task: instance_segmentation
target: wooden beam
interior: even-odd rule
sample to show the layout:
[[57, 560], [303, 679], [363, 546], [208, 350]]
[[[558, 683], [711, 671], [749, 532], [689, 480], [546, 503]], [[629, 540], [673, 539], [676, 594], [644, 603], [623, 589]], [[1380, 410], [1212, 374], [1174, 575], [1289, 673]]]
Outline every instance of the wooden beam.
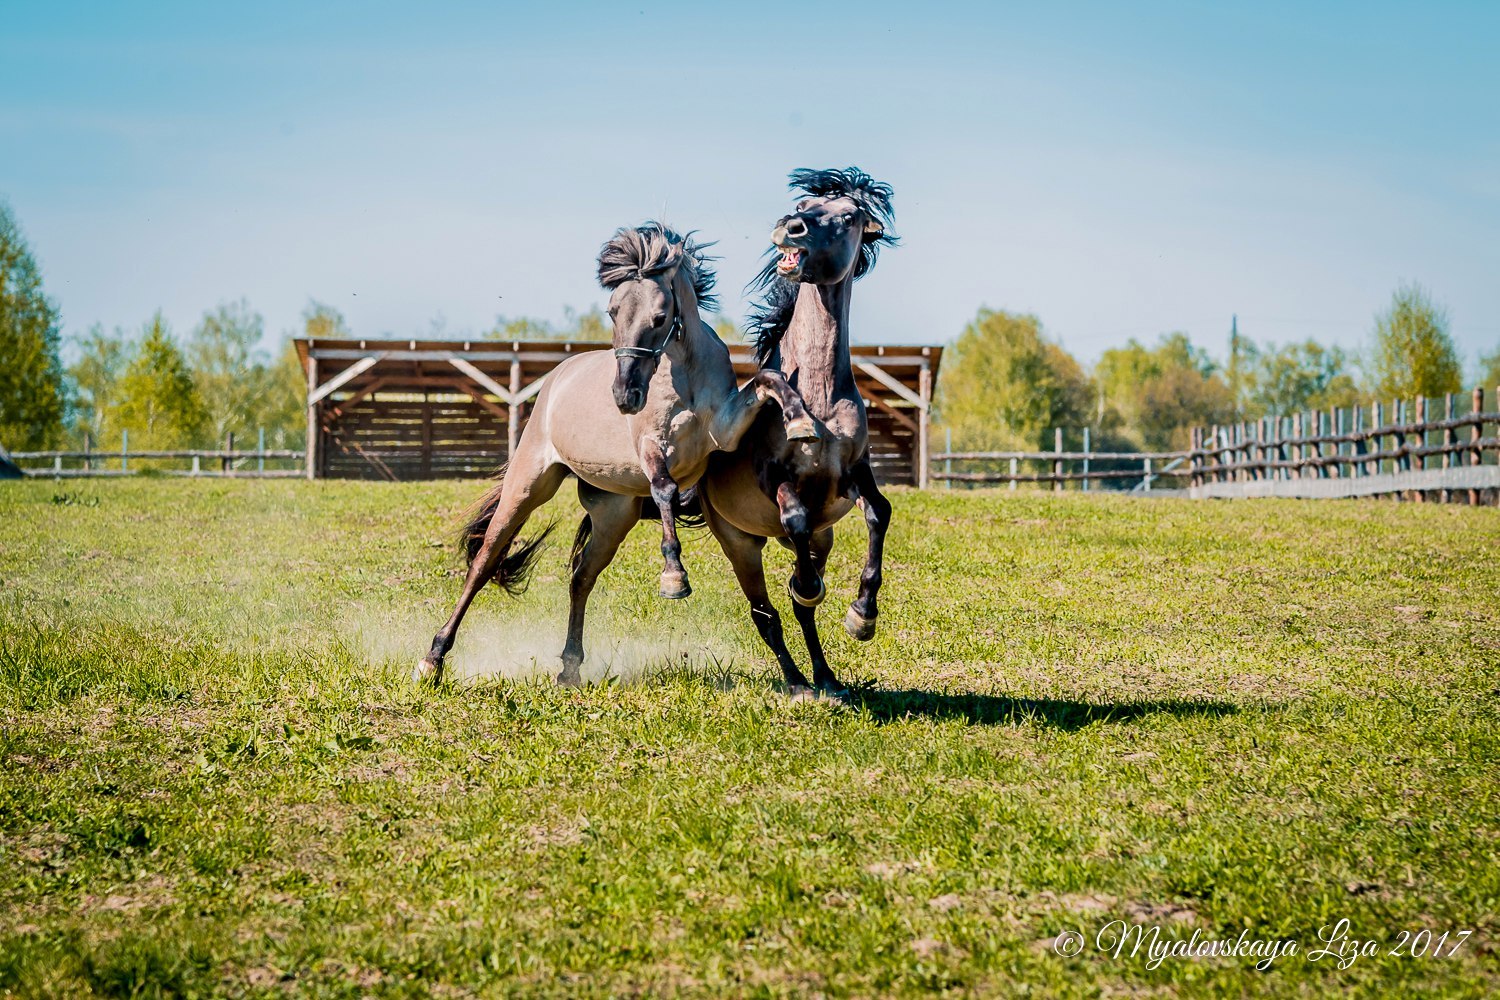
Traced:
[[917, 465], [915, 478], [917, 487], [924, 490], [928, 485], [930, 460], [929, 435], [930, 413], [930, 404], [932, 396], [932, 375], [930, 365], [925, 360], [919, 372], [919, 394], [921, 402], [918, 421], [919, 425], [916, 460]]
[[896, 394], [896, 395], [924, 412], [927, 408], [926, 402], [916, 393], [875, 364], [861, 360], [855, 360], [855, 367]]
[[331, 418], [335, 421], [343, 417], [347, 409], [355, 405], [385, 386], [390, 380], [386, 378], [379, 378], [358, 390], [345, 399], [340, 401], [328, 411]]
[[899, 423], [916, 435], [919, 431], [917, 423], [904, 414], [900, 410], [881, 398], [873, 396], [866, 397], [866, 401], [889, 415]]
[[313, 357], [308, 360], [307, 371], [307, 385], [309, 397], [306, 408], [306, 439], [304, 451], [305, 474], [307, 479], [312, 479], [316, 476], [318, 452], [318, 440], [320, 432], [320, 422], [318, 418], [318, 402], [312, 398], [317, 386], [319, 363], [317, 358]]
[[470, 378], [486, 390], [507, 403], [513, 403], [511, 392], [502, 387], [492, 378], [463, 358], [450, 356], [446, 359], [450, 365]]
[[546, 379], [546, 375], [542, 375], [516, 394], [516, 401], [518, 404], [527, 402], [541, 390]]
[[[364, 357], [336, 376], [309, 393], [308, 405], [312, 406], [320, 402], [330, 394], [372, 367], [385, 357], [385, 353]], [[316, 370], [314, 365], [309, 371], [309, 386], [313, 384], [312, 373]]]
[[456, 378], [451, 384], [468, 395], [479, 405], [501, 419], [508, 419], [508, 411], [487, 398], [471, 386]]

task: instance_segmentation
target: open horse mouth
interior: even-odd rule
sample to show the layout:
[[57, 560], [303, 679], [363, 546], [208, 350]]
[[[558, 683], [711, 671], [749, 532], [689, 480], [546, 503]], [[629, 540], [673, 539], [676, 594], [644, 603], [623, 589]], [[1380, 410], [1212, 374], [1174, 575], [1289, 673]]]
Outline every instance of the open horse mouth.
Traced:
[[801, 270], [803, 250], [796, 248], [783, 248], [781, 256], [776, 265], [777, 273], [783, 277], [788, 277]]

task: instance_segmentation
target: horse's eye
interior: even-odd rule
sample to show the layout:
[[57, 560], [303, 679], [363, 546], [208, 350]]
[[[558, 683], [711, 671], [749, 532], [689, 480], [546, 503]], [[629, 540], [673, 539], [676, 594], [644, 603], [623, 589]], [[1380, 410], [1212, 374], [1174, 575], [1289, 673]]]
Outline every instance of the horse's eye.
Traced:
[[653, 323], [653, 327], [660, 327], [665, 323], [667, 318], [665, 313], [659, 313], [654, 318]]

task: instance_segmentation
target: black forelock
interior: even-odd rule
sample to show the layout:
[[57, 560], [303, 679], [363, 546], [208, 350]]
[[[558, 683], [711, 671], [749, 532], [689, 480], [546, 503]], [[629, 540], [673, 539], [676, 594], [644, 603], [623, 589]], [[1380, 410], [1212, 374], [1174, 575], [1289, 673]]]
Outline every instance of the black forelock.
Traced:
[[819, 170], [807, 168], [795, 169], [789, 176], [789, 188], [816, 197], [832, 198], [847, 197], [854, 201], [860, 208], [887, 229], [894, 223], [894, 216], [892, 204], [893, 190], [890, 185], [877, 181], [857, 167], [852, 166], [842, 169], [832, 168]]
[[717, 275], [707, 263], [715, 258], [704, 253], [713, 243], [700, 243], [694, 240], [694, 232], [681, 236], [657, 221], [649, 221], [637, 227], [619, 229], [601, 249], [598, 258], [598, 279], [602, 287], [610, 291], [627, 280], [636, 280], [657, 275], [685, 263], [689, 270], [689, 274], [700, 309], [714, 311], [718, 309], [718, 300], [714, 290]]

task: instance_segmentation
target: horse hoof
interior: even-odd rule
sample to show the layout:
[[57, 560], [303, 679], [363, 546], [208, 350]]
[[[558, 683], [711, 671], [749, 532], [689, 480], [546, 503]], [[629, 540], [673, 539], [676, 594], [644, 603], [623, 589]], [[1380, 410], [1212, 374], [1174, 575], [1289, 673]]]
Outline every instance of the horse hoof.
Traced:
[[862, 642], [870, 641], [876, 633], [876, 618], [866, 618], [859, 614], [851, 606], [846, 613], [844, 621], [844, 626], [849, 635], [856, 640]]
[[788, 688], [787, 693], [789, 702], [805, 702], [817, 700], [817, 693], [812, 687], [804, 685], [793, 685]]
[[670, 600], [677, 600], [684, 599], [691, 595], [692, 589], [685, 577], [670, 578], [664, 574], [660, 580], [659, 593], [662, 598]]
[[811, 597], [804, 597], [798, 593], [795, 587], [795, 576], [788, 579], [787, 587], [789, 595], [798, 604], [804, 607], [815, 607], [821, 604], [826, 597], [826, 586], [823, 580], [819, 577], [817, 593]]
[[556, 684], [561, 687], [580, 687], [582, 682], [580, 674], [577, 668], [569, 668], [565, 667], [555, 678]]
[[809, 440], [817, 439], [819, 435], [816, 425], [810, 415], [785, 422], [785, 433], [788, 441]]
[[416, 664], [411, 675], [413, 683], [421, 685], [436, 687], [441, 683], [444, 669], [441, 661], [429, 657], [423, 659]]

